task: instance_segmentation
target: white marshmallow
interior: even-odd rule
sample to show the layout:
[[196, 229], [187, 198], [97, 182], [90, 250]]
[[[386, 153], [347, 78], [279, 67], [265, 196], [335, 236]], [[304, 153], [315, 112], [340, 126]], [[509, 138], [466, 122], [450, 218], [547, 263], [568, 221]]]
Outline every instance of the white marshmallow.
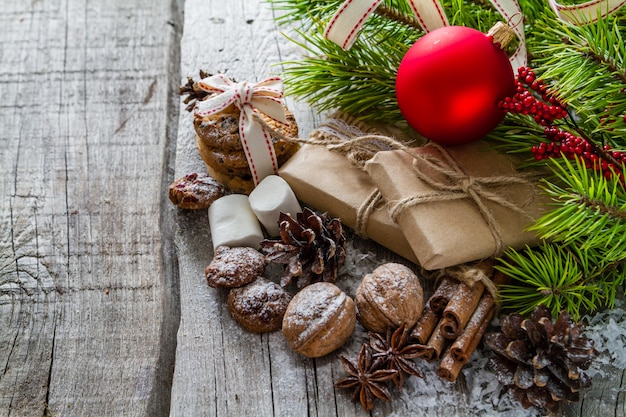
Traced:
[[220, 246], [242, 247], [242, 246], [260, 249], [260, 242], [264, 239], [261, 227], [257, 218], [250, 207], [248, 196], [240, 194], [232, 194], [221, 197], [217, 200], [209, 207], [208, 211], [209, 221], [214, 250]]
[[278, 221], [280, 212], [288, 213], [295, 218], [297, 213], [302, 211], [297, 199], [293, 191], [284, 179], [276, 175], [269, 175], [262, 180], [250, 194], [249, 199], [251, 208], [270, 236], [278, 236], [280, 232]]

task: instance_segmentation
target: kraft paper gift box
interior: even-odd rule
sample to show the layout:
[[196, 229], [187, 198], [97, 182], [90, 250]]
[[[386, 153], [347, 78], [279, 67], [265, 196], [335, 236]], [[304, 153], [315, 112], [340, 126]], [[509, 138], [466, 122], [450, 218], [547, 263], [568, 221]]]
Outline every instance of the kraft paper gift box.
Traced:
[[[515, 168], [515, 162], [510, 156], [493, 151], [485, 151], [485, 144], [479, 141], [471, 144], [446, 148], [431, 144], [405, 151], [401, 150], [378, 152], [366, 165], [366, 170], [380, 191], [401, 228], [421, 266], [429, 270], [444, 268], [497, 255], [499, 240], [503, 249], [510, 246], [517, 249], [538, 243], [538, 236], [526, 230], [530, 223], [540, 215], [547, 198], [538, 191], [536, 183], [525, 178]], [[492, 225], [501, 230], [501, 240], [496, 238], [479, 206], [463, 189], [464, 184], [470, 188], [482, 187], [483, 191], [480, 202], [493, 217]], [[517, 208], [513, 210], [486, 197], [495, 195], [494, 199], [506, 201]], [[399, 210], [401, 201], [418, 200], [415, 205]], [[421, 175], [414, 172], [414, 162]], [[452, 173], [452, 177], [442, 172]]]
[[[305, 145], [279, 169], [279, 174], [291, 187], [299, 200], [307, 206], [320, 211], [328, 212], [331, 216], [339, 218], [344, 224], [351, 228], [356, 228], [358, 210], [370, 197], [376, 190], [376, 186], [372, 181], [367, 173], [351, 164], [349, 160], [339, 153], [328, 150], [325, 146], [317, 145]], [[380, 204], [377, 208], [372, 211], [365, 229], [367, 237], [411, 261], [416, 262], [416, 258], [400, 227], [392, 220], [384, 204]]]

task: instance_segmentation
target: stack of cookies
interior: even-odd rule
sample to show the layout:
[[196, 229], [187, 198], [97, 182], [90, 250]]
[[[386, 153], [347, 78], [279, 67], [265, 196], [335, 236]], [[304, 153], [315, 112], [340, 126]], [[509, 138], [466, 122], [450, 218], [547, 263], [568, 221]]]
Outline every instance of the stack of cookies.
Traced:
[[[196, 133], [197, 145], [200, 155], [204, 161], [211, 176], [235, 193], [249, 194], [254, 188], [254, 182], [239, 135], [239, 123], [240, 111], [235, 105], [231, 105], [219, 113], [202, 117], [194, 115], [194, 126]], [[289, 110], [285, 109], [289, 125], [283, 125], [264, 115], [264, 121], [275, 131], [288, 138], [298, 138], [298, 129], [295, 118]], [[288, 160], [297, 150], [299, 146], [298, 143], [272, 136], [272, 140], [279, 166]]]

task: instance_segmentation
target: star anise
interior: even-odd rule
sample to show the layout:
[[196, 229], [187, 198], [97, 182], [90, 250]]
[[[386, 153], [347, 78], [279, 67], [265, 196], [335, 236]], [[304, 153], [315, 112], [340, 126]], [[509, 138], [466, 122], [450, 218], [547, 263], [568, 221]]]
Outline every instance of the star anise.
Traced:
[[379, 333], [370, 333], [370, 345], [374, 352], [374, 357], [384, 359], [386, 368], [398, 371], [394, 378], [392, 379], [398, 389], [402, 389], [405, 379], [410, 376], [416, 376], [421, 378], [425, 377], [413, 359], [420, 357], [424, 354], [426, 347], [420, 344], [412, 343], [411, 334], [411, 330], [403, 324], [392, 333], [391, 328], [387, 332], [386, 337]]
[[389, 369], [384, 366], [384, 361], [380, 358], [374, 358], [368, 345], [364, 343], [362, 346], [356, 361], [348, 359], [343, 356], [340, 357], [342, 365], [348, 376], [341, 379], [335, 384], [335, 387], [349, 389], [353, 389], [352, 399], [353, 403], [359, 400], [365, 411], [369, 411], [373, 409], [375, 399], [381, 399], [390, 403], [391, 395], [387, 385], [388, 381], [395, 377], [398, 371], [394, 369]]

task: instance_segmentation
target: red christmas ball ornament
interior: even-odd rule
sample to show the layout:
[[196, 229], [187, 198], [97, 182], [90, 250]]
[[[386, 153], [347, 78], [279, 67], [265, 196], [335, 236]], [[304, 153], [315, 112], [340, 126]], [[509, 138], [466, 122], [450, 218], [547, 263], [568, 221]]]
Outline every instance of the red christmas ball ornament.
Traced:
[[[488, 35], [471, 28], [456, 26], [450, 26], [437, 29], [421, 37], [406, 53], [398, 69], [396, 81], [396, 98], [402, 114], [412, 128], [428, 139], [443, 145], [456, 145], [478, 140], [496, 127], [506, 114], [497, 104], [500, 100], [515, 93], [515, 80], [511, 64], [501, 45], [510, 42], [510, 32], [503, 37], [492, 35], [498, 23]], [[512, 29], [502, 24], [507, 31]]]

